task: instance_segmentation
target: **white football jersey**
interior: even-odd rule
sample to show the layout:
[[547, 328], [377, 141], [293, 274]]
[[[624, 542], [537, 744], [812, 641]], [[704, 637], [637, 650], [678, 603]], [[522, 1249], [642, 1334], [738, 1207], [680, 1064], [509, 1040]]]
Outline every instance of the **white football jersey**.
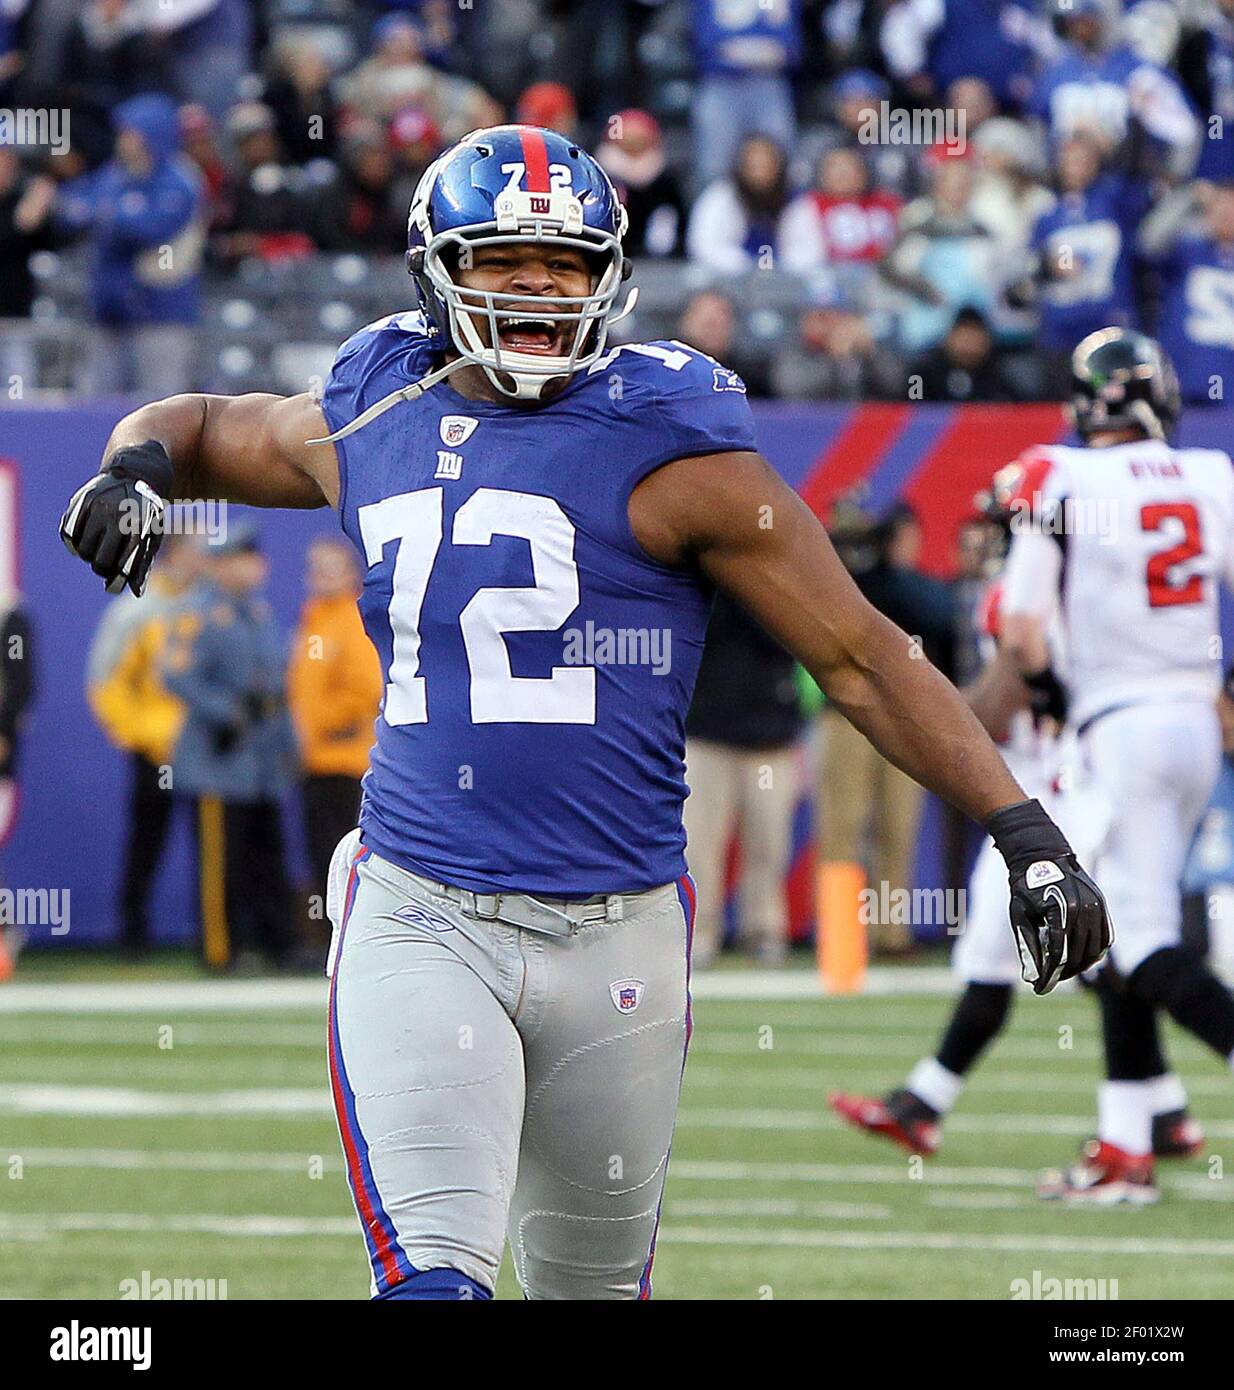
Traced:
[[1218, 621], [1218, 591], [1221, 581], [1234, 582], [1234, 466], [1226, 452], [1202, 449], [1176, 449], [1155, 439], [1102, 448], [1052, 447], [1034, 449], [1020, 460], [1025, 475], [1017, 500], [1018, 522], [1004, 577], [1003, 614], [1030, 613], [1045, 619], [1058, 610], [1066, 638], [1072, 722], [1078, 725], [1113, 707], [1164, 698], [1194, 696], [1215, 699], [1220, 685], [1221, 657]]

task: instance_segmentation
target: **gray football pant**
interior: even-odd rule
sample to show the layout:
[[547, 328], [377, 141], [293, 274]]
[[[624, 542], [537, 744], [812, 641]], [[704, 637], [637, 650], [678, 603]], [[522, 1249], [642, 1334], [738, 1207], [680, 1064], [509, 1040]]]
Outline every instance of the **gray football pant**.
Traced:
[[339, 846], [331, 889], [337, 931], [330, 1011], [330, 1076], [350, 1182], [373, 1267], [373, 1293], [382, 1294], [417, 1271], [448, 1267], [492, 1289], [507, 1235], [520, 1285], [528, 1298], [648, 1298], [651, 1260], [689, 1030], [688, 959], [694, 889], [688, 880], [620, 898], [620, 920], [599, 920], [558, 936], [479, 918], [440, 888], [364, 850], [354, 834]]

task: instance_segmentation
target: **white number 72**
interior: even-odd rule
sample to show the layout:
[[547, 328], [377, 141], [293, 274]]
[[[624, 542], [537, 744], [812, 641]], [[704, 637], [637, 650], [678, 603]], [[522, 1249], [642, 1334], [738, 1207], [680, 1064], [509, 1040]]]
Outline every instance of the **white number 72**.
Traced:
[[[517, 677], [512, 674], [504, 632], [557, 631], [579, 604], [578, 570], [574, 559], [575, 528], [555, 500], [545, 496], [481, 487], [456, 511], [451, 538], [454, 545], [489, 545], [497, 535], [526, 539], [530, 546], [534, 587], [482, 587], [463, 608], [459, 620], [470, 669], [470, 709], [473, 723], [595, 723], [595, 670], [589, 667], [555, 667], [549, 677]], [[398, 541], [389, 611], [393, 645], [383, 716], [390, 726], [428, 722], [427, 680], [419, 674], [421, 611], [433, 566], [443, 539], [443, 489], [436, 488], [398, 494], [359, 508], [358, 519], [369, 568], [381, 561], [386, 544]]]

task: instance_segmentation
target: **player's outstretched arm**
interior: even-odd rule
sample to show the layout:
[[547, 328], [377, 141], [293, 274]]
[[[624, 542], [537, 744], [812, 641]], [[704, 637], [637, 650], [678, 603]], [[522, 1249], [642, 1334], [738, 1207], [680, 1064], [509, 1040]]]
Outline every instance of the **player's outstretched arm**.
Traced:
[[329, 433], [319, 404], [309, 395], [286, 397], [254, 393], [245, 396], [181, 395], [144, 406], [120, 421], [106, 446], [100, 471], [73, 496], [61, 522], [61, 535], [70, 551], [90, 565], [114, 593], [126, 584], [139, 595], [161, 539], [161, 516], [168, 501], [215, 499], [268, 507], [311, 508], [335, 504], [338, 492], [338, 461], [333, 445], [308, 445], [306, 441]]
[[1028, 801], [962, 695], [927, 661], [914, 641], [866, 602], [845, 570], [817, 518], [757, 453], [727, 453], [676, 460], [645, 479], [631, 495], [630, 518], [635, 536], [651, 556], [669, 565], [694, 565], [737, 600], [807, 668], [836, 707], [894, 764], [987, 827], [1010, 864], [1013, 898], [1012, 916], [1025, 952], [1025, 974], [1041, 993], [1098, 961], [1110, 942], [1108, 916], [1100, 893], [1075, 862], [1068, 843], [1037, 802]]

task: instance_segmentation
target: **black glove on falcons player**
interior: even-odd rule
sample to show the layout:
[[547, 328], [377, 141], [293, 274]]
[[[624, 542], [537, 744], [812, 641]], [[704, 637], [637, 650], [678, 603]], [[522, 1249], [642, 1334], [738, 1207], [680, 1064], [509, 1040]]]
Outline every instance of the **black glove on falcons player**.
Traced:
[[1068, 697], [1067, 690], [1051, 667], [1047, 666], [1043, 671], [1032, 675], [1023, 675], [1022, 679], [1030, 693], [1029, 706], [1035, 725], [1039, 726], [1044, 719], [1051, 719], [1060, 727], [1066, 722], [1068, 707]]
[[1039, 996], [1049, 992], [1062, 979], [1069, 979], [1099, 963], [1114, 938], [1105, 900], [1094, 882], [1078, 864], [1065, 837], [1035, 799], [1004, 807], [986, 820], [986, 828], [1008, 865], [1011, 893], [1010, 915], [1022, 963], [1022, 975]]
[[90, 564], [94, 572], [105, 578], [108, 593], [119, 593], [127, 583], [135, 596], [142, 595], [149, 571], [162, 539], [161, 519], [173, 487], [173, 465], [162, 444], [151, 439], [143, 444], [119, 448], [101, 471], [74, 494], [60, 522], [60, 536], [71, 553]]

